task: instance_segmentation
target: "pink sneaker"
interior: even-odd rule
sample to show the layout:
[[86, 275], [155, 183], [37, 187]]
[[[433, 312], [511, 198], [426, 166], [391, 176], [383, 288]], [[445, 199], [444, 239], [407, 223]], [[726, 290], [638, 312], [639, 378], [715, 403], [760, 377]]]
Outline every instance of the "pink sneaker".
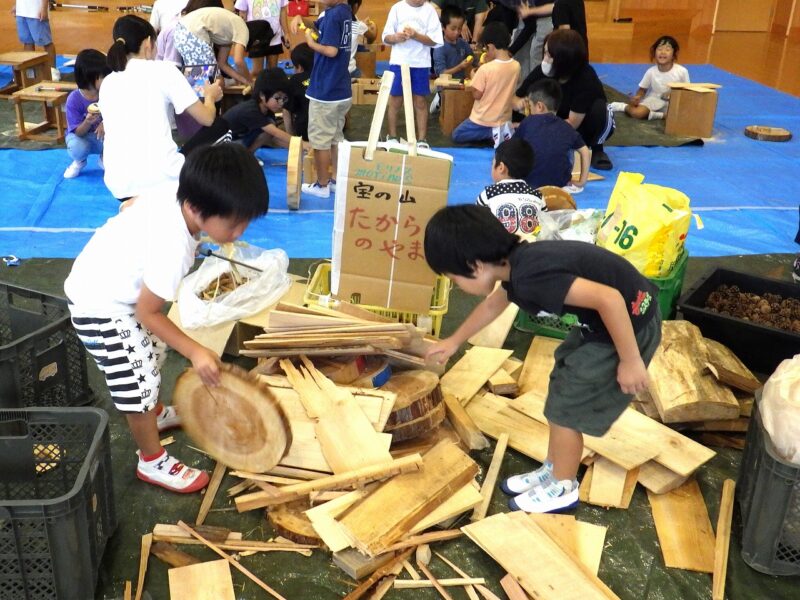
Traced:
[[157, 458], [150, 461], [143, 460], [139, 451], [136, 452], [139, 457], [137, 468], [137, 477], [144, 481], [164, 488], [171, 491], [181, 493], [191, 493], [199, 491], [206, 487], [210, 479], [205, 471], [189, 468], [165, 451]]

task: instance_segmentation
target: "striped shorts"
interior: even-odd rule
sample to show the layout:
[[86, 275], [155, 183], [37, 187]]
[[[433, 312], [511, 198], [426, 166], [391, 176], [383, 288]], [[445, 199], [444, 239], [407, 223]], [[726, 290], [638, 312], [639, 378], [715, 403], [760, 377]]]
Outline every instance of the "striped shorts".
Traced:
[[134, 314], [106, 318], [91, 318], [72, 316], [72, 322], [79, 338], [103, 373], [113, 402], [117, 409], [126, 413], [144, 413], [153, 409], [157, 404], [161, 380], [161, 370], [166, 354], [166, 345], [136, 319]]

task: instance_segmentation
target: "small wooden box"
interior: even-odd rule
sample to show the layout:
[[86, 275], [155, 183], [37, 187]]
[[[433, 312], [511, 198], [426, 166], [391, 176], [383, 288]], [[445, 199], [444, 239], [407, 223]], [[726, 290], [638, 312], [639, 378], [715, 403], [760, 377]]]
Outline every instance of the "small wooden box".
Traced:
[[712, 84], [681, 84], [681, 87], [672, 87], [668, 111], [666, 117], [665, 134], [672, 135], [706, 138], [713, 137], [713, 126], [718, 98], [716, 90], [719, 86]]
[[352, 91], [353, 105], [375, 105], [377, 102], [377, 97], [381, 83], [381, 79], [372, 79], [361, 78], [353, 80]]
[[464, 89], [450, 89], [444, 88], [439, 92], [441, 101], [439, 122], [443, 133], [449, 136], [459, 124], [469, 117], [473, 106], [474, 100], [471, 89], [468, 87]]
[[361, 77], [368, 78], [376, 78], [377, 51], [369, 49], [365, 51], [359, 51], [355, 53], [356, 66], [360, 71]]

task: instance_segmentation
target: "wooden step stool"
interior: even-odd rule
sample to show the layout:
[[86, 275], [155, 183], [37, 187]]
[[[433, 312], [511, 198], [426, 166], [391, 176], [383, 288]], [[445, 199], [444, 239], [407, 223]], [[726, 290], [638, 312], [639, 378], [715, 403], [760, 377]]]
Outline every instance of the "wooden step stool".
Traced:
[[[0, 65], [8, 65], [12, 67], [14, 81], [0, 89], [0, 98], [10, 98], [13, 93], [49, 78], [49, 59], [47, 53], [41, 52], [17, 51], [0, 53]], [[33, 78], [28, 77], [27, 73], [30, 68], [35, 72]]]
[[[61, 144], [64, 140], [66, 131], [66, 119], [63, 111], [63, 107], [70, 92], [78, 87], [73, 83], [68, 83], [45, 81], [40, 82], [13, 93], [11, 99], [14, 103], [17, 117], [19, 132], [17, 137], [21, 140], [54, 141]], [[44, 120], [30, 128], [26, 126], [23, 109], [23, 102], [40, 102], [43, 110]], [[50, 133], [43, 133], [51, 129], [56, 129], [55, 136]]]

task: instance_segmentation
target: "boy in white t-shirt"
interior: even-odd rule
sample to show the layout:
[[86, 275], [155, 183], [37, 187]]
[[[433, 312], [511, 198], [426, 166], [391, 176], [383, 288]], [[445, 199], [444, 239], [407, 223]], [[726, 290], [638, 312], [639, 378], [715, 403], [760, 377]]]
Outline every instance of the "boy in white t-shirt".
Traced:
[[34, 51], [36, 45], [41, 46], [48, 55], [50, 65], [51, 79], [55, 81], [60, 81], [61, 73], [56, 67], [56, 51], [53, 43], [49, 19], [49, 0], [17, 0], [10, 11], [15, 15], [18, 35], [25, 51]]
[[651, 46], [650, 53], [655, 65], [648, 69], [640, 82], [638, 92], [627, 102], [613, 102], [609, 104], [610, 109], [617, 112], [623, 112], [636, 119], [649, 120], [664, 119], [668, 108], [671, 89], [669, 83], [690, 83], [688, 70], [676, 62], [679, 49], [678, 41], [671, 36], [662, 36]]
[[395, 77], [390, 94], [388, 117], [388, 140], [397, 140], [397, 114], [403, 102], [402, 82], [400, 65], [405, 64], [410, 66], [411, 84], [417, 133], [418, 147], [430, 148], [426, 140], [428, 111], [426, 98], [430, 93], [429, 73], [431, 66], [431, 49], [443, 45], [443, 38], [441, 24], [434, 8], [425, 0], [401, 0], [390, 9], [382, 36], [383, 42], [392, 45], [390, 57], [390, 70], [394, 72]]
[[186, 335], [161, 311], [166, 302], [174, 300], [180, 283], [194, 263], [200, 232], [205, 231], [216, 243], [229, 243], [239, 238], [251, 220], [264, 215], [268, 209], [268, 190], [264, 175], [254, 156], [238, 143], [200, 147], [189, 156], [181, 170], [176, 192], [174, 182], [142, 195], [98, 229], [77, 258], [64, 285], [75, 331], [104, 374], [113, 403], [125, 416], [138, 450], [137, 478], [175, 492], [188, 493], [205, 488], [209, 479], [205, 472], [187, 467], [170, 455], [161, 446], [158, 432], [181, 425], [176, 410], [160, 403], [161, 368], [167, 344], [189, 359], [205, 385], [216, 386], [219, 382], [219, 356]]

